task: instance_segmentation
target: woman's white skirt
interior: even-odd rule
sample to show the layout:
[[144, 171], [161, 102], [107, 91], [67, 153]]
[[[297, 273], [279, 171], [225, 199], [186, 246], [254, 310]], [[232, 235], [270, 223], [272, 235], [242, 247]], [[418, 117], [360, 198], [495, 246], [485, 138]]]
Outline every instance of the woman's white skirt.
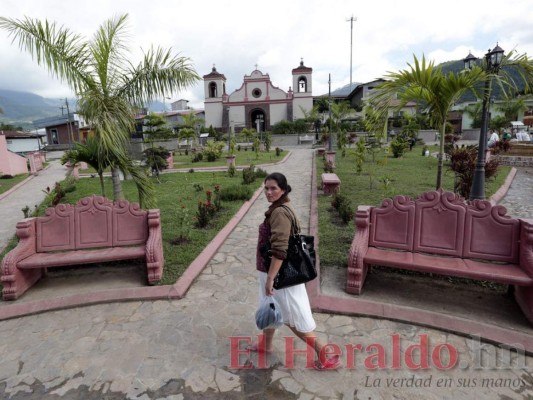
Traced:
[[[298, 332], [307, 333], [313, 331], [317, 327], [313, 317], [306, 289], [305, 284], [300, 284], [294, 286], [282, 289], [274, 289], [274, 294], [273, 296], [280, 306], [284, 324], [294, 327]], [[267, 277], [267, 273], [258, 271], [259, 281], [259, 305], [266, 296], [265, 291], [265, 286]]]

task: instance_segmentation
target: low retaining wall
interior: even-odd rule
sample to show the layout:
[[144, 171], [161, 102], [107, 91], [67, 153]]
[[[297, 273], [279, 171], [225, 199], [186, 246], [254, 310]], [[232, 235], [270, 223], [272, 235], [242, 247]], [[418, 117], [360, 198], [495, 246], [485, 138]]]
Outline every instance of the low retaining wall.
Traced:
[[498, 160], [502, 165], [506, 165], [518, 167], [533, 167], [533, 157], [523, 156], [510, 156], [492, 155], [491, 158]]

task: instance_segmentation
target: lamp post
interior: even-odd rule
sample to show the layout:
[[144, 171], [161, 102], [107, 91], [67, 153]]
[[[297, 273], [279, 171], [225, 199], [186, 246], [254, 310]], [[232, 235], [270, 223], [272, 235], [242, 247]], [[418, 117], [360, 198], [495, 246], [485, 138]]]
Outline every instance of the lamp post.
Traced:
[[[494, 49], [487, 52], [484, 57], [483, 67], [489, 73], [485, 79], [483, 97], [480, 136], [479, 138], [478, 153], [473, 179], [472, 187], [470, 193], [470, 200], [481, 199], [485, 199], [485, 165], [486, 157], [487, 135], [489, 120], [489, 102], [491, 95], [491, 87], [492, 79], [491, 74], [497, 74], [499, 71], [504, 52], [497, 44]], [[466, 69], [471, 69], [476, 59], [470, 52], [467, 57], [463, 60]]]
[[329, 115], [329, 130], [328, 151], [331, 152], [332, 150], [332, 124], [331, 97], [331, 74], [329, 74], [329, 78], [328, 83], [329, 87], [328, 91], [328, 95]]

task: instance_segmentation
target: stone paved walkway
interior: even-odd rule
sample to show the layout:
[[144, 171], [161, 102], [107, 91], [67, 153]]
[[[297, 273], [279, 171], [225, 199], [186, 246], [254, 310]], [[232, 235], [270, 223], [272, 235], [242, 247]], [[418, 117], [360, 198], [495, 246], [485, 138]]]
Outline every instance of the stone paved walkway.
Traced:
[[[427, 399], [527, 399], [533, 396], [532, 358], [520, 354], [508, 360], [509, 352], [504, 349], [442, 331], [386, 320], [315, 313], [318, 333], [323, 340], [341, 346], [343, 368], [335, 371], [320, 372], [305, 368], [305, 356], [295, 355], [295, 368], [286, 368], [286, 338], [292, 337], [287, 327], [280, 330], [275, 339], [276, 352], [266, 359], [267, 368], [238, 369], [231, 367], [231, 337], [254, 335], [258, 333], [253, 320], [258, 290], [254, 267], [256, 232], [268, 204], [262, 196], [253, 206], [226, 241], [182, 300], [133, 302], [96, 305], [0, 321], [0, 398], [13, 400], [28, 399], [169, 399]], [[269, 168], [286, 174], [294, 190], [291, 196], [305, 229], [309, 226], [308, 212], [311, 192], [312, 151], [295, 149], [285, 165]], [[236, 359], [239, 364], [253, 363], [257, 367], [263, 361], [255, 354], [242, 354]], [[295, 341], [296, 349], [304, 349], [302, 343]], [[352, 352], [345, 347], [352, 344]]]

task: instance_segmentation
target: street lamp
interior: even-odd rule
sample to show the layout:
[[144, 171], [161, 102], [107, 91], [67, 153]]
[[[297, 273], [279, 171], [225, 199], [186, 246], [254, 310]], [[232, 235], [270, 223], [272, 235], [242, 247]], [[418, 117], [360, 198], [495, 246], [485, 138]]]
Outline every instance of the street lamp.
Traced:
[[[487, 135], [489, 119], [489, 102], [491, 95], [491, 87], [492, 79], [491, 74], [497, 74], [500, 68], [504, 52], [498, 45], [492, 50], [488, 50], [484, 57], [485, 61], [482, 67], [489, 73], [486, 78], [484, 87], [482, 107], [481, 125], [478, 149], [478, 154], [473, 179], [472, 187], [470, 193], [470, 200], [481, 199], [485, 199], [485, 163], [486, 157]], [[476, 59], [469, 51], [468, 56], [463, 60], [466, 69], [471, 69]]]

